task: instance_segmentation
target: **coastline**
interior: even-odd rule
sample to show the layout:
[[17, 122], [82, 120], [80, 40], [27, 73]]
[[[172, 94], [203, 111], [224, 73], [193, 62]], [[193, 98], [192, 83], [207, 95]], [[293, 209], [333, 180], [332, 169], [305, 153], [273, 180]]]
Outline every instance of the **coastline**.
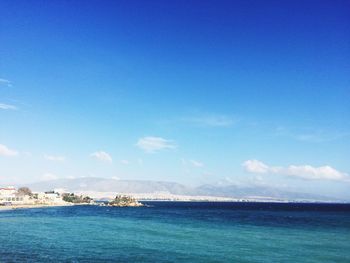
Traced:
[[66, 204], [47, 204], [29, 205], [14, 205], [4, 206], [0, 206], [0, 211], [6, 211], [10, 210], [25, 209], [41, 208], [52, 207], [59, 207], [68, 206], [72, 206], [73, 204], [68, 203]]
[[[155, 202], [163, 202], [186, 203], [221, 203], [219, 202], [228, 203], [259, 203], [263, 204], [264, 203], [287, 204], [312, 204], [339, 205], [350, 204], [350, 203], [346, 202], [330, 202], [308, 201], [270, 201], [263, 201], [259, 200], [249, 201], [239, 201], [235, 200], [229, 201], [221, 201], [199, 200], [146, 200], [138, 200], [150, 203]], [[29, 205], [18, 205], [4, 206], [0, 206], [0, 211], [6, 211], [22, 209], [30, 209], [41, 208], [58, 207], [75, 206], [88, 205], [92, 204], [79, 204], [67, 203], [65, 204], [51, 204]], [[137, 207], [148, 206], [144, 204], [140, 206], [136, 206], [132, 205], [127, 207]], [[125, 207], [123, 206], [119, 206], [115, 205], [114, 207]], [[99, 204], [93, 204], [97, 206]]]

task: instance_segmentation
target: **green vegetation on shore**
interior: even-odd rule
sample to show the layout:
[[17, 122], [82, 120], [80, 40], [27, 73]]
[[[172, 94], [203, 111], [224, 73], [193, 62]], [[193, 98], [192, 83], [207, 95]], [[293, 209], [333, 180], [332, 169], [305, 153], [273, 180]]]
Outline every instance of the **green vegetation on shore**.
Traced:
[[132, 207], [143, 206], [143, 204], [137, 201], [135, 198], [128, 196], [117, 195], [114, 200], [111, 201], [107, 204], [111, 206], [124, 207]]
[[85, 203], [92, 203], [93, 201], [93, 199], [88, 196], [76, 195], [73, 193], [64, 193], [66, 194], [62, 194], [62, 197], [65, 202], [76, 203], [74, 204]]

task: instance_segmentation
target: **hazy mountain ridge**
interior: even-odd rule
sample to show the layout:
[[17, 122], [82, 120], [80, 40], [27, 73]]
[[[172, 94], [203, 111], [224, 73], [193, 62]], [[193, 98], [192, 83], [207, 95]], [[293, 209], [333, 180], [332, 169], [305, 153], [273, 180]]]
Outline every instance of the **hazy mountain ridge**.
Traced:
[[208, 185], [203, 185], [196, 188], [197, 194], [202, 195], [214, 195], [220, 197], [233, 197], [238, 198], [261, 197], [267, 197], [279, 199], [283, 199], [290, 200], [290, 199], [297, 200], [301, 199], [310, 200], [328, 200], [333, 199], [328, 197], [317, 195], [305, 193], [301, 193], [285, 191], [275, 188], [264, 186], [266, 187], [260, 186], [243, 186], [245, 187], [234, 185], [226, 185], [222, 186]]
[[118, 180], [106, 178], [82, 177], [84, 178], [68, 179], [62, 179], [38, 182], [30, 185], [31, 189], [35, 191], [41, 191], [53, 189], [64, 189], [67, 191], [80, 191], [87, 190], [101, 192], [135, 193], [169, 192], [169, 193], [181, 195], [193, 194], [194, 189], [175, 182], [154, 181], [138, 180]]
[[276, 188], [259, 186], [249, 186], [225, 185], [210, 185], [208, 184], [197, 187], [189, 187], [179, 183], [160, 181], [132, 180], [118, 180], [106, 178], [86, 177], [70, 179], [59, 179], [34, 183], [28, 186], [34, 191], [44, 191], [56, 189], [63, 189], [68, 192], [78, 192], [87, 191], [104, 192], [127, 193], [133, 193], [137, 194], [146, 193], [167, 193], [175, 195], [200, 196], [205, 196], [228, 197], [233, 198], [248, 199], [252, 198], [257, 199], [265, 199], [302, 200], [336, 201], [332, 198], [304, 193], [298, 193], [280, 190]]

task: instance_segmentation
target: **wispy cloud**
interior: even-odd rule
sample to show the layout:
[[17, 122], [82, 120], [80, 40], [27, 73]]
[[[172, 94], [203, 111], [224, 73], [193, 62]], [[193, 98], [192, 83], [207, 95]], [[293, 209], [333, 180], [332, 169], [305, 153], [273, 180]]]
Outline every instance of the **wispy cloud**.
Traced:
[[[204, 164], [202, 162], [195, 160], [190, 160], [183, 158], [179, 159], [181, 160], [182, 168], [184, 169], [184, 173], [188, 175], [195, 171], [194, 170], [203, 172], [203, 170]], [[203, 173], [204, 178], [205, 176], [205, 174], [207, 173]]]
[[111, 155], [104, 151], [99, 151], [95, 152], [89, 155], [92, 157], [98, 160], [111, 163], [112, 162], [112, 158]]
[[161, 150], [168, 149], [174, 149], [177, 147], [176, 146], [172, 140], [168, 140], [161, 137], [154, 137], [148, 136], [150, 137], [146, 137], [140, 138], [136, 144], [138, 147], [148, 153], [153, 153], [157, 152]]
[[345, 132], [333, 131], [318, 129], [305, 129], [297, 131], [291, 131], [291, 130], [284, 127], [278, 127], [276, 130], [276, 135], [281, 136], [285, 136], [293, 139], [299, 141], [313, 143], [319, 143], [332, 141], [344, 138], [345, 137], [350, 137], [350, 132]]
[[129, 165], [130, 163], [130, 161], [123, 159], [125, 160], [121, 160], [120, 162], [125, 165]]
[[17, 156], [18, 154], [19, 153], [15, 150], [11, 149], [6, 146], [2, 144], [0, 144], [0, 156], [11, 157]]
[[11, 81], [10, 81], [6, 79], [0, 78], [0, 85], [4, 85], [8, 87], [11, 87], [12, 86]]
[[2, 103], [0, 103], [0, 109], [5, 110], [17, 110], [18, 108], [16, 106], [8, 104]]
[[204, 166], [205, 165], [201, 162], [195, 160], [191, 160], [189, 161], [192, 166], [199, 168]]
[[309, 165], [291, 165], [287, 167], [270, 166], [258, 160], [247, 160], [242, 164], [246, 171], [251, 173], [260, 174], [277, 174], [290, 176], [308, 180], [323, 180], [346, 181], [350, 181], [348, 174], [339, 171], [328, 165], [324, 166], [316, 167]]
[[48, 160], [49, 161], [59, 162], [63, 162], [67, 159], [66, 158], [65, 156], [46, 155], [44, 155], [44, 159]]
[[197, 126], [208, 127], [227, 127], [232, 125], [237, 122], [237, 121], [233, 119], [230, 117], [224, 115], [210, 114], [206, 114], [208, 115], [203, 115], [191, 117], [182, 118], [181, 120], [184, 122]]
[[328, 134], [319, 132], [317, 133], [307, 133], [294, 135], [294, 138], [299, 141], [312, 142], [317, 143], [331, 141], [337, 140], [348, 136], [350, 135], [350, 133], [341, 133], [337, 132], [332, 134]]

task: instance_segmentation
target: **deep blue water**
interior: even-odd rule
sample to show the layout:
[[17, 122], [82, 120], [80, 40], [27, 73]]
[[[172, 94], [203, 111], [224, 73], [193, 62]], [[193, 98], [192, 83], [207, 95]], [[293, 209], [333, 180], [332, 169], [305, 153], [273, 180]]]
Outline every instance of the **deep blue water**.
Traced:
[[283, 204], [261, 203], [218, 203], [196, 202], [147, 202], [152, 207], [130, 208], [83, 206], [27, 209], [0, 212], [0, 262], [204, 262], [350, 262], [350, 204]]

